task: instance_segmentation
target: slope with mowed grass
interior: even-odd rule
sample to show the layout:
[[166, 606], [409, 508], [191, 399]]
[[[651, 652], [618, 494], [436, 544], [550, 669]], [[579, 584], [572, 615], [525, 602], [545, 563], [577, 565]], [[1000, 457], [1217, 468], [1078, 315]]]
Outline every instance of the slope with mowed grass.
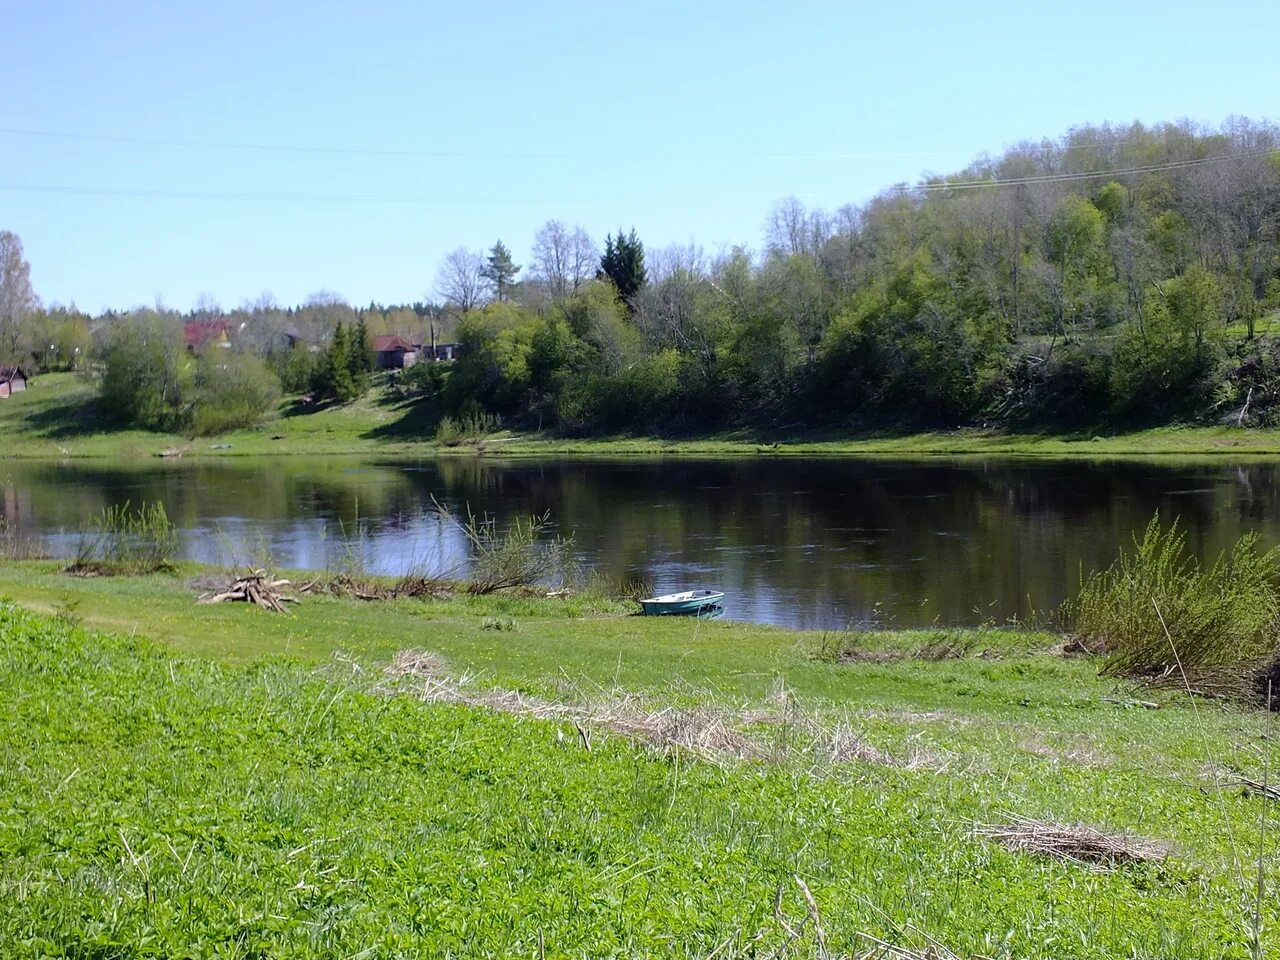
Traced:
[[380, 385], [352, 404], [302, 412], [291, 399], [259, 428], [238, 430], [218, 437], [194, 438], [118, 427], [101, 417], [93, 384], [73, 374], [48, 374], [33, 378], [28, 391], [0, 402], [0, 431], [8, 457], [33, 459], [108, 458], [127, 460], [179, 453], [185, 458], [302, 455], [566, 457], [707, 457], [860, 456], [901, 458], [918, 456], [1177, 457], [1280, 456], [1280, 431], [1222, 426], [1166, 426], [1125, 433], [1085, 434], [1022, 433], [983, 428], [914, 433], [824, 431], [732, 431], [708, 437], [661, 438], [637, 436], [570, 438], [519, 431], [501, 431], [483, 440], [446, 446], [434, 441], [439, 412], [432, 404], [397, 401]]
[[[1263, 756], [1278, 760], [1270, 717], [1169, 696], [1158, 711], [1140, 708], [1129, 691], [1098, 679], [1095, 662], [1058, 656], [1045, 635], [982, 632], [963, 659], [896, 659], [922, 646], [919, 634], [875, 637], [876, 658], [826, 663], [822, 637], [736, 623], [641, 619], [609, 600], [466, 597], [375, 602], [308, 597], [284, 616], [241, 605], [197, 606], [186, 576], [78, 579], [29, 561], [0, 567], [0, 592], [56, 616], [0, 606], [0, 744], [0, 954], [7, 956], [772, 956], [862, 955], [872, 936], [921, 949], [932, 936], [964, 958], [1251, 957], [1261, 801], [1228, 784], [1233, 767], [1259, 778]], [[1165, 861], [1098, 867], [1010, 851], [974, 833], [979, 824], [1011, 824], [1023, 816], [1172, 844]], [[696, 751], [601, 719], [621, 704], [656, 715], [715, 716], [761, 750]], [[440, 672], [427, 687], [389, 685], [383, 668], [404, 648], [430, 651]], [[1275, 833], [1264, 838], [1263, 948], [1280, 947], [1270, 866]], [[859, 748], [837, 756], [814, 751], [836, 733]]]
[[283, 403], [274, 416], [258, 428], [237, 430], [215, 437], [186, 437], [175, 434], [123, 428], [106, 418], [98, 406], [95, 385], [78, 375], [58, 373], [34, 377], [26, 391], [0, 403], [0, 435], [4, 438], [7, 456], [26, 458], [136, 458], [179, 452], [185, 457], [267, 455], [380, 454], [413, 453], [434, 436], [435, 416], [425, 405], [395, 401], [381, 386], [356, 403], [301, 412], [292, 399]]

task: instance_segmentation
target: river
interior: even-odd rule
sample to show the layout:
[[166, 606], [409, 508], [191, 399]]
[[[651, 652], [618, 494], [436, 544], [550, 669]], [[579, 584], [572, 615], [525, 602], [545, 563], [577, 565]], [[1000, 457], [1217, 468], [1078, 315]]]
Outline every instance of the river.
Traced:
[[1246, 531], [1257, 530], [1267, 545], [1280, 543], [1280, 463], [976, 459], [893, 461], [860, 459], [598, 460], [511, 460], [483, 458], [407, 461], [283, 458], [230, 459], [117, 466], [101, 462], [14, 462], [0, 468], [4, 521], [21, 535], [41, 538], [55, 554], [73, 553], [78, 532], [107, 505], [161, 501], [180, 530], [183, 556], [210, 562], [251, 563], [269, 555], [280, 566], [335, 570], [352, 563], [383, 573], [465, 571], [468, 545], [458, 529], [435, 515], [434, 503], [509, 523], [515, 517], [547, 513], [561, 534], [571, 537], [583, 564], [617, 578], [645, 578], [660, 592], [707, 586], [726, 590], [728, 617], [796, 627], [969, 625], [1004, 622], [1055, 608], [1077, 585], [1080, 571], [1107, 565], [1158, 510], [1164, 518], [1180, 517], [1193, 551], [1210, 558]]

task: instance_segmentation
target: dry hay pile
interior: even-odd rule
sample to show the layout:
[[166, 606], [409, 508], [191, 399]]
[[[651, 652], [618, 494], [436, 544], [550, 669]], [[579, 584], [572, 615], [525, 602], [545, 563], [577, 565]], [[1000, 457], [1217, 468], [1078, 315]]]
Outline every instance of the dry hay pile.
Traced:
[[196, 601], [202, 604], [211, 604], [225, 602], [241, 602], [250, 603], [274, 612], [285, 612], [285, 603], [297, 603], [297, 598], [280, 592], [291, 585], [288, 579], [273, 579], [263, 570], [255, 570], [245, 575], [238, 577], [222, 591], [204, 595]]
[[1125, 864], [1160, 862], [1168, 857], [1171, 847], [1163, 842], [1122, 834], [1107, 834], [1087, 826], [1068, 826], [1026, 818], [1015, 818], [1011, 823], [1000, 825], [981, 825], [974, 831], [975, 835], [992, 841], [1012, 851], [1044, 856], [1075, 864], [1098, 867], [1112, 867]]
[[[940, 771], [945, 765], [922, 750], [902, 759], [870, 745], [845, 723], [826, 728], [787, 702], [778, 713], [729, 712], [709, 706], [650, 710], [634, 695], [607, 694], [588, 700], [580, 698], [556, 702], [525, 694], [519, 690], [475, 687], [470, 676], [451, 676], [442, 657], [415, 649], [400, 652], [386, 669], [387, 682], [380, 688], [387, 693], [409, 693], [427, 702], [458, 704], [540, 719], [566, 721], [574, 724], [585, 747], [591, 748], [591, 729], [600, 729], [659, 747], [688, 753], [715, 764], [728, 760], [756, 760], [776, 763], [802, 756], [820, 767], [857, 761], [908, 770]], [[766, 723], [783, 729], [773, 744], [747, 734], [742, 728]]]

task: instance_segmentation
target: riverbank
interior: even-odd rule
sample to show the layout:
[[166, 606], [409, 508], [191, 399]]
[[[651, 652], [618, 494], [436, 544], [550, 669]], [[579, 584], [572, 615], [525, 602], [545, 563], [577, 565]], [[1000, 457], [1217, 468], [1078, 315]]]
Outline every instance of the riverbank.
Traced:
[[703, 438], [614, 437], [579, 439], [503, 431], [479, 441], [445, 447], [434, 440], [436, 413], [426, 405], [394, 401], [381, 387], [349, 405], [302, 413], [286, 402], [276, 418], [258, 428], [202, 438], [116, 428], [95, 415], [93, 387], [72, 374], [51, 374], [35, 378], [26, 392], [0, 402], [0, 431], [7, 457], [25, 459], [113, 458], [119, 460], [166, 457], [197, 459], [214, 457], [355, 455], [397, 457], [471, 456], [532, 457], [723, 457], [850, 456], [906, 458], [935, 456], [1086, 457], [1280, 456], [1280, 432], [1219, 426], [1169, 426], [1118, 434], [1030, 434], [975, 428], [898, 435], [872, 434], [849, 436], [831, 432], [752, 433], [744, 431]]
[[[307, 595], [284, 616], [239, 604], [196, 606], [195, 596], [217, 578], [208, 568], [140, 578], [71, 578], [49, 560], [0, 565], [0, 594], [40, 614], [0, 605], [1, 729], [10, 775], [0, 787], [0, 953], [101, 955], [146, 942], [163, 956], [225, 947], [242, 955], [453, 954], [739, 956], [766, 954], [862, 956], [873, 937], [922, 949], [933, 938], [962, 956], [1054, 958], [1249, 956], [1260, 801], [1226, 785], [1232, 768], [1255, 774], [1263, 752], [1280, 762], [1270, 717], [1169, 695], [1152, 711], [1045, 634], [982, 631], [966, 635], [960, 655], [931, 660], [924, 633], [877, 634], [855, 659], [832, 658], [843, 638], [721, 621], [642, 618], [608, 597], [465, 596], [371, 602]], [[1168, 859], [1101, 868], [1005, 849], [974, 830], [1027, 817], [1171, 844]], [[1280, 913], [1266, 876], [1264, 949], [1274, 950]], [[1273, 830], [1264, 855], [1280, 853]]]

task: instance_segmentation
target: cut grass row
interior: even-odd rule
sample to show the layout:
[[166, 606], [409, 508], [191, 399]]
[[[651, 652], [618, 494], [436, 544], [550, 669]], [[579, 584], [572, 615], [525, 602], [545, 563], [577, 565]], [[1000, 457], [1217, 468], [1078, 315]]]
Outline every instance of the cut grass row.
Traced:
[[127, 461], [180, 450], [185, 458], [295, 455], [464, 456], [538, 457], [559, 456], [589, 457], [654, 456], [717, 457], [744, 456], [1034, 456], [1039, 457], [1280, 456], [1280, 432], [1226, 427], [1164, 427], [1112, 435], [1052, 435], [969, 429], [941, 432], [847, 435], [839, 432], [729, 433], [706, 438], [666, 439], [646, 437], [562, 438], [502, 433], [480, 443], [446, 447], [434, 442], [435, 417], [427, 407], [389, 403], [381, 389], [350, 405], [298, 415], [283, 405], [279, 416], [258, 429], [234, 431], [222, 437], [191, 440], [181, 436], [118, 428], [102, 421], [95, 414], [93, 387], [72, 374], [51, 374], [35, 378], [26, 392], [0, 402], [0, 430], [8, 457], [33, 459], [108, 458]]
[[[72, 579], [44, 562], [0, 566], [0, 593], [61, 617], [0, 608], [0, 732], [6, 776], [0, 782], [0, 952], [7, 956], [310, 956], [359, 955], [733, 956], [768, 955], [788, 939], [773, 910], [780, 889], [783, 918], [796, 927], [808, 911], [795, 876], [812, 891], [831, 953], [855, 954], [861, 932], [920, 947], [929, 934], [963, 957], [1247, 957], [1260, 800], [1217, 785], [1231, 764], [1256, 774], [1264, 753], [1280, 761], [1267, 716], [1173, 698], [1159, 711], [1125, 706], [1129, 693], [1099, 679], [1093, 661], [1056, 656], [1046, 635], [985, 632], [967, 659], [821, 662], [821, 637], [738, 623], [639, 619], [609, 600], [455, 596], [379, 603], [309, 597], [284, 617], [241, 605], [196, 607], [186, 577]], [[935, 761], [916, 769], [855, 761], [818, 771], [801, 762], [712, 764], [599, 731], [588, 751], [571, 724], [372, 692], [383, 664], [405, 647], [430, 650], [472, 684], [547, 698], [638, 697], [650, 706], [706, 705], [743, 718], [770, 707], [780, 685], [816, 723], [846, 723], [888, 757], [926, 754]], [[1173, 843], [1178, 853], [1167, 863], [1101, 871], [1006, 851], [974, 835], [974, 826], [1021, 817], [1085, 824]], [[877, 644], [916, 651], [921, 635], [884, 635]], [[810, 926], [791, 955], [818, 955]], [[1280, 920], [1274, 896], [1264, 899], [1264, 930]], [[115, 637], [72, 627], [79, 618]]]

